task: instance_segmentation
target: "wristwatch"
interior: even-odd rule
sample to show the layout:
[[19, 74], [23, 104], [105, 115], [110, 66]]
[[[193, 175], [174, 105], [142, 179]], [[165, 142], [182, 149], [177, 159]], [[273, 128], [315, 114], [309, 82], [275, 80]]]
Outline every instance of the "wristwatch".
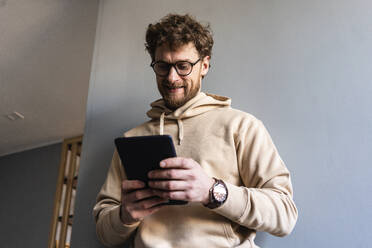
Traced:
[[226, 201], [228, 194], [228, 190], [225, 183], [221, 180], [216, 178], [212, 178], [216, 181], [215, 182], [209, 191], [209, 202], [205, 206], [211, 209], [216, 208], [220, 206]]

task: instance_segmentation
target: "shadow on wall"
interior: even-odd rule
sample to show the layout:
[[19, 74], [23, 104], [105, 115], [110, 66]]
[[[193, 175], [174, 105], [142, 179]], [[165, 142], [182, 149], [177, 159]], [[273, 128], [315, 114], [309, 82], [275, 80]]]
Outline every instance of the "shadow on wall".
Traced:
[[257, 232], [257, 235], [255, 239], [255, 244], [259, 246], [260, 247], [265, 247], [264, 245], [266, 237], [268, 234], [261, 232]]

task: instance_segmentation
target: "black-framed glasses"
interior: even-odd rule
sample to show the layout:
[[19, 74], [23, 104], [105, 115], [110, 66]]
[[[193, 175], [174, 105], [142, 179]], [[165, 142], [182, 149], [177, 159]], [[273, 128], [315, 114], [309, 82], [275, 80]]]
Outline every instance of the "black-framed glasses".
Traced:
[[179, 76], [186, 76], [190, 74], [192, 72], [193, 66], [197, 64], [201, 59], [200, 57], [196, 62], [192, 63], [188, 61], [178, 61], [175, 63], [169, 63], [162, 61], [152, 62], [150, 65], [158, 76], [166, 76], [169, 74], [171, 67], [174, 67]]

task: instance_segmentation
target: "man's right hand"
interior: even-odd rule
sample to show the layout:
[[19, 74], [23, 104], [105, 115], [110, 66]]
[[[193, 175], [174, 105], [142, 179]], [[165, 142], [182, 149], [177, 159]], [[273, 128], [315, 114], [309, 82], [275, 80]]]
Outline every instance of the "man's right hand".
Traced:
[[159, 209], [165, 205], [157, 205], [159, 204], [168, 202], [169, 200], [161, 198], [155, 195], [150, 188], [145, 188], [145, 183], [141, 181], [137, 180], [122, 180], [122, 186], [121, 215], [120, 213], [121, 221], [125, 224], [131, 224], [140, 221], [145, 217], [159, 210]]

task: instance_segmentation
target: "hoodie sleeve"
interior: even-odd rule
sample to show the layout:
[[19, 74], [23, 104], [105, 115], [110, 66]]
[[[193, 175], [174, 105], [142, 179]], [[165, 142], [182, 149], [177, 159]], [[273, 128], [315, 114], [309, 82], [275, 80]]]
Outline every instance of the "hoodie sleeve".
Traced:
[[121, 183], [125, 176], [124, 170], [123, 170], [120, 159], [116, 150], [115, 150], [106, 180], [99, 193], [93, 210], [93, 214], [96, 222], [96, 230], [98, 238], [104, 245], [109, 246], [118, 245], [130, 240], [135, 232], [140, 222], [129, 225], [122, 224], [120, 217], [121, 195]]
[[225, 203], [221, 207], [214, 209], [214, 211], [245, 227], [259, 231], [264, 231], [276, 236], [284, 236], [289, 234], [294, 228], [298, 216], [297, 209], [292, 198], [293, 194], [289, 172], [279, 155], [275, 146], [267, 130], [259, 120], [255, 120], [241, 126], [237, 139], [237, 155], [241, 179], [244, 185], [241, 187], [227, 183], [228, 193], [228, 197]]

